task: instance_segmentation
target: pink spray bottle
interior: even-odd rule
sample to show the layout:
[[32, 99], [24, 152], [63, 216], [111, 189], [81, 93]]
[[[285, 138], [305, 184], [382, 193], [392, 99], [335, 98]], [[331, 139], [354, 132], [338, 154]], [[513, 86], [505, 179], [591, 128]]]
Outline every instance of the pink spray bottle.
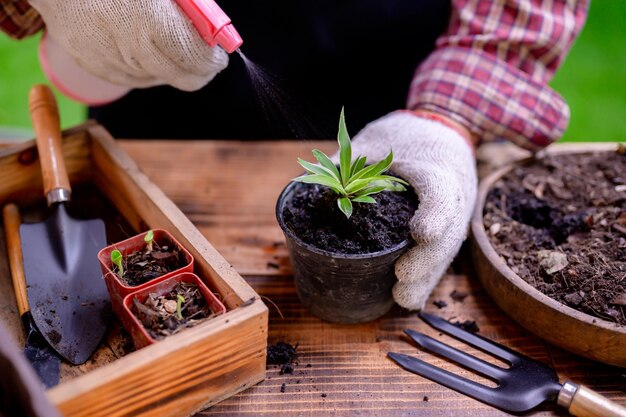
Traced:
[[[39, 58], [43, 72], [51, 83], [65, 95], [75, 100], [91, 106], [103, 105], [116, 100], [129, 92], [132, 88], [114, 84], [93, 75], [79, 66], [65, 50], [51, 38], [44, 34], [39, 45]], [[175, 0], [179, 6], [190, 19], [200, 35], [211, 47], [220, 46], [228, 53], [236, 51], [243, 42], [240, 36], [232, 24], [230, 19], [213, 0]]]

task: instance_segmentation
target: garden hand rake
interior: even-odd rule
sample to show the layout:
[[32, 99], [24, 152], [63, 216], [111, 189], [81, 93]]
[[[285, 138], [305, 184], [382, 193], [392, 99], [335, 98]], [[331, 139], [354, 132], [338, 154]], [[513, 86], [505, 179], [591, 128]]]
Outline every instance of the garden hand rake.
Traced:
[[434, 366], [414, 357], [389, 351], [388, 356], [405, 369], [485, 403], [509, 412], [523, 412], [528, 411], [545, 401], [555, 401], [576, 416], [626, 417], [626, 409], [585, 387], [569, 381], [560, 384], [555, 370], [544, 364], [496, 343], [462, 329], [437, 316], [420, 312], [420, 318], [434, 328], [506, 362], [510, 365], [509, 369], [494, 365], [416, 331], [406, 329], [405, 333], [422, 348], [444, 357], [497, 383], [498, 387], [492, 388]]

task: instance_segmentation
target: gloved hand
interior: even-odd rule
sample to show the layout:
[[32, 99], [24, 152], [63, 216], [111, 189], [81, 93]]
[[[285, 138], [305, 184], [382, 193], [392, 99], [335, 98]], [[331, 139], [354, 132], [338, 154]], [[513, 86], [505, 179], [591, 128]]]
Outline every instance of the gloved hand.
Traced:
[[395, 272], [398, 280], [393, 289], [394, 300], [401, 306], [408, 309], [421, 309], [458, 251], [466, 236], [469, 222], [476, 198], [477, 178], [474, 155], [469, 144], [457, 131], [439, 122], [420, 117], [409, 111], [397, 111], [369, 124], [360, 131], [352, 141], [352, 155], [366, 155], [368, 163], [373, 163], [384, 158], [392, 147], [394, 159], [391, 169], [394, 173], [409, 182], [419, 197], [419, 207], [410, 223], [411, 234], [417, 243], [395, 263]]
[[46, 25], [48, 34], [71, 55], [79, 65], [94, 75], [116, 84], [132, 87], [146, 87], [164, 84], [169, 84], [179, 89], [189, 91], [197, 90], [206, 84], [228, 64], [228, 54], [220, 48], [211, 48], [202, 39], [186, 16], [173, 0], [30, 0], [30, 4], [40, 13]]

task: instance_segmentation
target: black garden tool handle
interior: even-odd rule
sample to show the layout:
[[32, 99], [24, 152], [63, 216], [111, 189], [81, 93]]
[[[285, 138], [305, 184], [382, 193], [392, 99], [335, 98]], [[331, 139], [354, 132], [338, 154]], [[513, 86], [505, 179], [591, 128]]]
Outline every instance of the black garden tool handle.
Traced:
[[573, 415], [579, 417], [626, 417], [626, 409], [620, 405], [584, 386], [575, 384], [569, 381], [567, 381], [559, 393], [557, 401], [559, 405], [564, 406]]
[[37, 84], [31, 90], [29, 96], [29, 108], [32, 122], [36, 137], [36, 142], [42, 171], [44, 191], [49, 205], [70, 200], [71, 188], [63, 156], [59, 114], [57, 103], [53, 93], [50, 88], [42, 84]]

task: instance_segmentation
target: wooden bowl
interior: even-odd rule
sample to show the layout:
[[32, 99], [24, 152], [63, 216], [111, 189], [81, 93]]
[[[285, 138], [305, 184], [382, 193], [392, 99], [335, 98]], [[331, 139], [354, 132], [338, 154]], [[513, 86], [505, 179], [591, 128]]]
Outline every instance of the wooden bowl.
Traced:
[[526, 329], [549, 342], [571, 352], [590, 359], [626, 368], [626, 327], [579, 311], [565, 305], [543, 294], [512, 271], [494, 249], [487, 235], [483, 222], [483, 211], [488, 192], [499, 179], [514, 168], [529, 162], [528, 158], [507, 165], [497, 170], [482, 180], [479, 186], [476, 207], [472, 217], [471, 226], [472, 255], [478, 276], [487, 292], [502, 310]]

